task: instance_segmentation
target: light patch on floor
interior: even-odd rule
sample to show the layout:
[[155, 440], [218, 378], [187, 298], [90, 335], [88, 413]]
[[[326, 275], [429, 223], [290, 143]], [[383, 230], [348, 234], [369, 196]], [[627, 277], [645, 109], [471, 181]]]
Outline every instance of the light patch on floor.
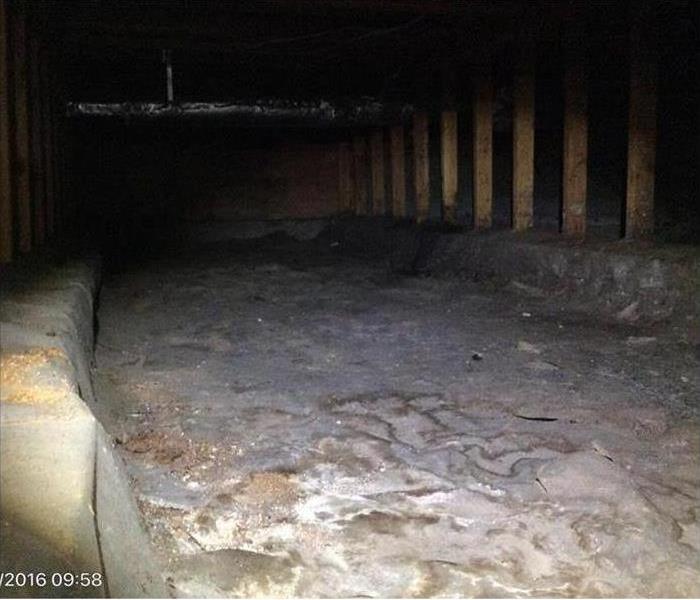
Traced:
[[700, 508], [700, 364], [673, 327], [609, 324], [594, 315], [574, 314], [551, 299], [466, 282], [397, 276], [381, 265], [336, 256], [311, 243], [268, 248], [259, 244], [156, 263], [106, 281], [101, 297], [95, 380], [110, 430], [120, 441], [153, 541], [166, 562], [173, 589], [180, 595], [268, 596], [695, 596], [700, 594], [698, 512]]

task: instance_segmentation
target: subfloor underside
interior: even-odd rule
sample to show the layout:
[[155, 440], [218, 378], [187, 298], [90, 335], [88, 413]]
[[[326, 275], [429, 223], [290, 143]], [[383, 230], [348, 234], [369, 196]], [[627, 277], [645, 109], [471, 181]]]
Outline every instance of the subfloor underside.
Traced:
[[700, 596], [700, 366], [696, 348], [684, 343], [672, 326], [623, 326], [571, 311], [552, 300], [519, 294], [482, 283], [395, 275], [384, 264], [339, 256], [327, 244], [274, 241], [228, 246], [151, 263], [108, 279], [101, 292], [95, 378], [102, 420], [120, 443], [147, 528], [162, 559], [175, 595], [273, 596], [506, 596], [523, 595]]

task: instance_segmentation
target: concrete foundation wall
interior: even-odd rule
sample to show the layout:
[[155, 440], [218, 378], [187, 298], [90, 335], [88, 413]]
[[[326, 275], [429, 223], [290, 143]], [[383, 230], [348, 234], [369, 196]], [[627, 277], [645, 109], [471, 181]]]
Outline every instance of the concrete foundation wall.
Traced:
[[3, 533], [0, 543], [0, 565], [5, 572], [15, 565], [30, 564], [32, 572], [54, 572], [58, 562], [72, 571], [102, 574], [102, 585], [86, 588], [55, 588], [50, 595], [108, 595], [127, 597], [166, 595], [164, 583], [142, 528], [121, 462], [113, 452], [113, 443], [93, 414], [96, 404], [88, 372], [93, 350], [94, 299], [99, 281], [99, 262], [81, 261], [58, 267], [20, 265], [5, 274], [0, 312], [0, 511]]
[[346, 251], [368, 254], [387, 260], [391, 270], [443, 277], [457, 277], [478, 280], [489, 280], [527, 294], [559, 297], [573, 307], [630, 322], [642, 319], [661, 320], [675, 318], [687, 323], [696, 322], [700, 316], [700, 250], [695, 246], [663, 246], [641, 245], [624, 242], [594, 242], [578, 243], [554, 234], [534, 233], [520, 235], [510, 232], [452, 232], [406, 225], [396, 226], [387, 221], [374, 219], [340, 220], [332, 229], [331, 236], [341, 242]]
[[288, 219], [319, 218], [335, 214], [339, 211], [337, 148], [336, 144], [327, 144], [293, 141], [266, 148], [233, 148], [222, 146], [189, 148], [181, 162], [193, 166], [177, 193], [179, 203], [187, 207], [190, 218], [194, 220], [223, 221], [251, 219]]
[[337, 144], [339, 133], [317, 134], [209, 127], [204, 129], [135, 125], [128, 128], [101, 123], [86, 130], [76, 127], [76, 171], [81, 174], [75, 189], [81, 212], [83, 228], [94, 244], [108, 255], [117, 255], [147, 249], [155, 242], [171, 242], [189, 234], [201, 223], [225, 224], [245, 220], [264, 220], [324, 218], [340, 211]]

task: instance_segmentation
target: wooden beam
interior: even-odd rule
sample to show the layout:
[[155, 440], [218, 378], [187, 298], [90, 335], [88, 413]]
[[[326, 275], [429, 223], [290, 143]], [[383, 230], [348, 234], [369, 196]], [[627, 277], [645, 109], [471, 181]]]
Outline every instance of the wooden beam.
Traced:
[[66, 136], [65, 115], [60, 108], [65, 105], [65, 95], [63, 79], [60, 72], [56, 69], [51, 69], [51, 88], [53, 92], [52, 119], [54, 128], [53, 143], [54, 151], [53, 168], [54, 172], [55, 220], [56, 233], [61, 234], [66, 224], [66, 209], [67, 201], [64, 169], [65, 165]]
[[372, 132], [370, 136], [370, 151], [372, 198], [372, 213], [375, 215], [384, 215], [386, 212], [386, 198], [384, 168], [384, 134], [383, 129], [379, 129]]
[[654, 228], [654, 191], [656, 148], [656, 136], [657, 72], [654, 40], [645, 36], [642, 17], [638, 16], [632, 26], [630, 38], [630, 79], [628, 137], [628, 156], [626, 202], [625, 237], [629, 239], [642, 239], [650, 236]]
[[352, 175], [352, 156], [350, 144], [347, 142], [341, 142], [338, 147], [338, 168], [339, 176], [338, 180], [339, 192], [339, 212], [347, 212], [354, 209], [353, 202]]
[[[74, 193], [74, 186], [73, 173], [70, 168], [71, 162], [75, 155], [72, 139], [68, 135], [68, 126], [66, 120], [65, 115], [61, 113], [61, 147], [60, 160], [61, 194], [63, 206], [63, 228], [67, 231], [71, 228], [77, 216], [78, 202]], [[65, 82], [62, 77], [61, 86], [62, 99], [65, 101], [67, 97], [65, 86]]]
[[430, 200], [429, 189], [429, 140], [428, 117], [426, 113], [416, 113], [413, 117], [413, 143], [414, 165], [414, 180], [416, 203], [416, 220], [420, 223], [428, 219], [429, 215], [429, 204]]
[[527, 45], [519, 55], [520, 59], [516, 68], [514, 80], [513, 135], [513, 169], [512, 212], [513, 230], [518, 231], [524, 231], [533, 227], [534, 167], [535, 107], [535, 54]]
[[473, 120], [474, 142], [473, 156], [474, 190], [474, 224], [477, 229], [489, 229], [492, 224], [493, 187], [493, 84], [490, 72], [483, 72], [475, 80], [474, 91]]
[[42, 53], [38, 39], [33, 36], [29, 36], [29, 62], [30, 138], [31, 142], [30, 155], [30, 178], [33, 214], [33, 228], [34, 244], [38, 246], [44, 243], [46, 235], [45, 190], [44, 171], [44, 138], [41, 81], [41, 67]]
[[444, 220], [450, 223], [456, 223], [457, 218], [456, 209], [458, 186], [458, 129], [457, 112], [453, 110], [444, 110], [441, 114], [440, 128], [441, 140], [441, 163], [443, 216]]
[[53, 100], [51, 89], [49, 72], [49, 58], [46, 54], [41, 63], [41, 70], [40, 74], [42, 97], [42, 128], [44, 132], [44, 165], [45, 185], [46, 219], [47, 237], [52, 238], [55, 232], [55, 219], [54, 152], [53, 141], [54, 137], [53, 122]]
[[405, 155], [404, 138], [404, 129], [403, 125], [397, 125], [390, 128], [391, 181], [392, 201], [392, 214], [395, 219], [405, 218], [407, 214], [406, 207]]
[[10, 123], [9, 117], [10, 109], [10, 74], [8, 58], [8, 39], [9, 27], [7, 10], [5, 0], [0, 0], [0, 263], [12, 261], [14, 247], [13, 240], [13, 216], [11, 174], [12, 170], [11, 162]]
[[355, 213], [358, 215], [368, 215], [368, 184], [367, 161], [367, 143], [364, 135], [356, 135], [353, 139], [353, 184]]
[[566, 234], [579, 237], [585, 235], [586, 230], [587, 212], [586, 198], [587, 192], [587, 100], [585, 55], [585, 44], [580, 25], [568, 32], [564, 85], [563, 180], [562, 231]]
[[18, 231], [18, 245], [19, 251], [25, 253], [30, 251], [32, 247], [32, 237], [30, 171], [29, 105], [28, 100], [27, 79], [26, 25], [24, 15], [19, 12], [11, 14], [11, 24], [12, 64], [13, 86], [14, 96], [13, 100], [14, 112], [13, 164], [14, 174], [13, 188], [16, 200]]

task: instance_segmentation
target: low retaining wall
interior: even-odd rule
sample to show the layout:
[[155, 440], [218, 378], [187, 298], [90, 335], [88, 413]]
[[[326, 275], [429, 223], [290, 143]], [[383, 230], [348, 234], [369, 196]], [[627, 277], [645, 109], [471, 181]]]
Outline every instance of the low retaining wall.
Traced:
[[270, 235], [282, 233], [300, 241], [309, 240], [318, 236], [332, 222], [328, 217], [318, 219], [292, 220], [287, 219], [260, 221], [262, 220], [238, 221], [220, 221], [199, 223], [191, 225], [189, 232], [189, 242], [193, 244], [201, 244], [262, 238]]
[[439, 277], [460, 277], [475, 280], [491, 280], [532, 295], [551, 296], [555, 294], [568, 302], [570, 306], [628, 320], [662, 320], [674, 317], [696, 320], [700, 317], [700, 247], [667, 245], [658, 246], [618, 242], [573, 241], [559, 235], [536, 233], [518, 234], [508, 231], [480, 232], [465, 232], [420, 228], [407, 224], [393, 224], [380, 219], [353, 219], [337, 222], [331, 233], [347, 250], [388, 260], [391, 270], [428, 274]]
[[[58, 561], [74, 572], [102, 573], [101, 586], [58, 590], [59, 595], [165, 596], [165, 586], [132, 497], [123, 464], [113, 451], [113, 443], [93, 414], [95, 403], [89, 369], [93, 348], [94, 301], [99, 281], [99, 263], [93, 259], [59, 266], [15, 266], [3, 275], [3, 294], [0, 304], [0, 507], [4, 533], [0, 541], [0, 563], [4, 572], [28, 561], [16, 555], [30, 553], [31, 571], [51, 573]], [[27, 590], [17, 589], [18, 594], [26, 596]]]

